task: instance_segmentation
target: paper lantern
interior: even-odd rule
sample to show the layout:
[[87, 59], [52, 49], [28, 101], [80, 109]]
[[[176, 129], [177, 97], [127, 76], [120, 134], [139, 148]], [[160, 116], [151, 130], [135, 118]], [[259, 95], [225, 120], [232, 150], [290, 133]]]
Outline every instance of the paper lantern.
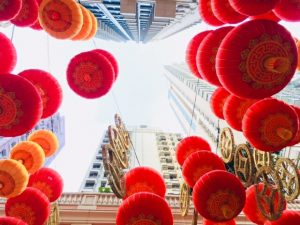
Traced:
[[90, 33], [92, 29], [92, 18], [88, 10], [80, 4], [78, 5], [80, 6], [82, 13], [83, 17], [83, 21], [82, 26], [80, 32], [70, 39], [75, 40], [84, 40]]
[[293, 225], [300, 224], [300, 213], [299, 211], [287, 210], [285, 211], [284, 211], [282, 215], [278, 220], [274, 221], [265, 221], [267, 222], [263, 225]]
[[297, 133], [293, 139], [292, 138], [291, 142], [288, 143], [288, 146], [292, 146], [298, 144], [300, 141], [300, 108], [296, 106], [291, 106], [295, 111], [297, 115], [298, 121], [298, 129]]
[[73, 91], [82, 97], [87, 98], [98, 98], [104, 95], [109, 91], [112, 86], [114, 79], [114, 71], [112, 66], [108, 59], [102, 55], [95, 52], [90, 51], [81, 53], [72, 58], [68, 66], [67, 73], [67, 80], [69, 85]]
[[211, 0], [212, 11], [217, 18], [224, 23], [228, 23], [232, 24], [241, 22], [247, 18], [248, 17], [244, 15], [239, 13], [233, 9], [231, 5], [229, 4], [229, 0]]
[[202, 75], [199, 73], [196, 62], [196, 57], [198, 48], [202, 41], [206, 36], [208, 34], [212, 31], [209, 30], [208, 31], [204, 31], [199, 33], [192, 38], [189, 43], [186, 50], [186, 57], [185, 59], [188, 66], [193, 75], [194, 75], [199, 78], [202, 78]]
[[13, 18], [10, 22], [15, 25], [21, 27], [26, 27], [32, 25], [37, 21], [38, 17], [38, 5], [36, 1], [37, 0], [22, 0], [22, 5], [21, 9], [17, 15], [17, 16]]
[[10, 159], [3, 159], [1, 160], [0, 161], [0, 196], [3, 197], [7, 198], [14, 197], [22, 193], [25, 189], [27, 185], [29, 177], [28, 173], [25, 167], [20, 163], [14, 160]]
[[20, 11], [22, 6], [22, 0], [0, 0], [0, 22], [10, 20], [17, 16], [17, 15]]
[[223, 160], [217, 155], [213, 153], [210, 151], [200, 151], [190, 154], [189, 156], [184, 162], [183, 166], [182, 167], [182, 174], [185, 181], [188, 185], [192, 188], [199, 179], [200, 178], [205, 174], [213, 170], [226, 170]]
[[275, 152], [280, 150], [288, 145], [294, 138], [298, 131], [298, 118], [296, 113], [294, 109], [287, 104], [282, 101], [275, 99], [270, 98], [266, 98], [266, 99], [259, 101], [248, 108], [244, 116], [242, 123], [243, 134], [247, 139], [254, 147], [263, 151]]
[[165, 225], [173, 225], [173, 218], [171, 210], [167, 203], [165, 199], [159, 196], [152, 193], [146, 192], [140, 192], [132, 195], [122, 202], [117, 212], [116, 219], [116, 225], [160, 225], [158, 224]]
[[0, 136], [11, 137], [22, 135], [32, 129], [38, 122], [41, 117], [42, 113], [42, 102], [41, 98], [36, 89], [30, 82], [25, 79], [21, 77], [10, 74], [1, 74], [0, 79], [0, 121]]
[[216, 116], [221, 119], [224, 119], [223, 109], [227, 98], [230, 96], [230, 93], [225, 89], [221, 87], [220, 87], [216, 89], [211, 96], [210, 103], [210, 105], [211, 109]]
[[39, 145], [34, 142], [28, 141], [24, 141], [17, 144], [11, 149], [10, 154], [10, 158], [20, 162], [21, 163], [22, 163], [30, 174], [34, 173], [42, 167], [45, 161], [45, 155], [43, 150]]
[[193, 200], [195, 208], [199, 213], [202, 216], [206, 219], [216, 222], [223, 222], [231, 220], [239, 214], [242, 210], [244, 206], [246, 197], [244, 188], [242, 184], [237, 177], [232, 174], [225, 171], [219, 170], [215, 170], [205, 174], [198, 180], [193, 189]]
[[83, 15], [78, 3], [73, 0], [43, 0], [39, 8], [39, 21], [41, 25], [48, 34], [58, 39], [66, 39], [71, 38], [80, 32], [82, 26], [83, 20]]
[[217, 18], [212, 10], [211, 0], [199, 0], [198, 7], [199, 12], [200, 16], [203, 20], [206, 23], [212, 26], [220, 26], [224, 24], [224, 23]]
[[28, 187], [22, 194], [17, 196], [13, 198], [8, 199], [5, 205], [5, 212], [7, 216], [12, 216], [21, 219], [29, 225], [40, 225], [45, 223], [49, 215], [51, 210], [49, 201], [47, 197], [40, 191], [34, 188]]
[[[255, 189], [256, 189], [255, 185], [251, 185], [246, 191], [246, 200], [245, 205], [243, 209], [243, 211], [247, 218], [249, 220], [256, 224], [263, 225], [267, 220], [262, 214], [260, 211], [255, 195], [256, 195]], [[276, 195], [273, 201], [273, 203], [274, 211], [278, 211], [279, 203], [280, 198], [279, 200], [278, 191], [274, 194]], [[270, 209], [268, 207], [267, 209], [267, 204], [261, 197], [260, 202], [261, 200], [261, 206], [264, 207], [264, 211], [270, 213]], [[271, 194], [271, 189], [266, 187], [265, 195], [270, 196]], [[261, 183], [259, 184], [258, 185], [258, 191], [261, 192], [264, 186], [265, 185]]]
[[1, 63], [0, 64], [0, 73], [8, 73], [12, 71], [15, 67], [17, 59], [17, 55], [16, 50], [13, 44], [10, 39], [7, 38], [4, 34], [0, 32], [0, 47], [1, 51], [0, 58]]
[[51, 156], [58, 150], [59, 146], [59, 142], [56, 136], [52, 131], [48, 130], [37, 130], [35, 131], [29, 135], [28, 140], [36, 143], [41, 146], [43, 150], [46, 157], [50, 157]]
[[287, 21], [292, 22], [296, 22], [300, 21], [300, 4], [299, 0], [281, 0], [276, 6], [274, 9], [275, 14], [281, 19]]
[[19, 76], [25, 78], [33, 84], [37, 89], [42, 99], [43, 105], [43, 113], [41, 117], [42, 118], [46, 118], [51, 116], [55, 113], [56, 113], [62, 102], [62, 89], [59, 83], [54, 76], [53, 76], [49, 73], [45, 71], [37, 69], [29, 69], [24, 71], [20, 73], [19, 72]]
[[187, 157], [191, 154], [198, 151], [206, 150], [211, 151], [211, 148], [208, 142], [202, 138], [197, 136], [190, 136], [183, 139], [177, 144], [176, 149], [176, 159], [180, 166], [182, 166]]
[[89, 40], [93, 38], [96, 34], [98, 29], [98, 21], [94, 14], [88, 10], [88, 11], [90, 14], [92, 21], [92, 28], [90, 32], [87, 37], [86, 36], [84, 40]]
[[203, 225], [236, 225], [236, 224], [235, 220], [231, 220], [224, 222], [218, 222], [218, 223], [208, 220], [204, 218], [203, 219]]
[[54, 170], [50, 168], [41, 168], [35, 173], [30, 176], [28, 184], [28, 187], [32, 187], [37, 189], [43, 192], [48, 198], [50, 202], [54, 202], [55, 201], [61, 196], [63, 189], [63, 180], [59, 173]]
[[272, 10], [266, 13], [253, 16], [249, 17], [250, 20], [262, 19], [266, 20], [270, 20], [275, 22], [279, 22], [281, 19], [275, 15], [275, 14]]
[[19, 219], [12, 217], [0, 217], [0, 224], [3, 225], [26, 225], [28, 224], [23, 221]]
[[43, 29], [38, 20], [34, 23], [34, 24], [29, 27], [33, 29], [36, 30], [43, 30]]
[[160, 173], [153, 169], [148, 167], [137, 167], [128, 171], [125, 175], [125, 181], [126, 189], [125, 187], [126, 192], [124, 198], [125, 199], [130, 196], [136, 193], [141, 192], [150, 192], [158, 195], [162, 197], [165, 197], [166, 190], [166, 186], [163, 178]]
[[250, 16], [262, 14], [267, 12], [273, 9], [280, 0], [266, 0], [268, 1], [254, 0], [251, 1], [247, 0], [229, 0], [230, 5], [237, 11], [242, 14]]
[[231, 96], [227, 97], [223, 107], [223, 114], [226, 121], [230, 126], [231, 127], [239, 131], [242, 131], [242, 120], [248, 108], [256, 102], [257, 102], [257, 100], [249, 99], [242, 99], [233, 95], [229, 95]]
[[216, 86], [222, 86], [220, 82], [216, 73], [216, 70], [215, 65], [216, 61], [215, 61], [218, 49], [221, 43], [224, 38], [233, 28], [234, 27], [222, 27], [218, 29], [209, 33], [206, 36], [202, 41], [197, 51], [196, 59], [197, 67], [199, 71], [199, 72], [206, 81]]
[[242, 98], [250, 98], [261, 99], [275, 94], [284, 88], [289, 82], [293, 76], [297, 65], [297, 55], [295, 42], [290, 33], [282, 26], [275, 22], [268, 20], [253, 20], [242, 24], [230, 31], [222, 42], [219, 48], [216, 59], [216, 68], [218, 77], [223, 86], [231, 93]]
[[300, 70], [300, 41], [297, 41], [296, 45], [297, 49], [298, 57], [297, 69]]

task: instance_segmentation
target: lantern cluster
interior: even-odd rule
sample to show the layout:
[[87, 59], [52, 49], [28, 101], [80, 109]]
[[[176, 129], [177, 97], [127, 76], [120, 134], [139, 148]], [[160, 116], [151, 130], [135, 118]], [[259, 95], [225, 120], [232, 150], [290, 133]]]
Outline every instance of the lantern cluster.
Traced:
[[97, 49], [86, 52], [83, 52], [73, 57], [69, 63], [67, 70], [67, 80], [70, 87], [73, 91], [82, 97], [91, 99], [98, 98], [107, 94], [112, 87], [113, 83], [115, 82], [119, 72], [117, 60], [115, 58], [110, 52], [100, 49]]

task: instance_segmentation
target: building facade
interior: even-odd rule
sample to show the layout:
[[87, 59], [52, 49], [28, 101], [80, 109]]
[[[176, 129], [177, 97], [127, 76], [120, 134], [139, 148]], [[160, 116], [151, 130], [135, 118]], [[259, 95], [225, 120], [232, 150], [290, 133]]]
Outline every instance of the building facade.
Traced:
[[117, 41], [132, 41], [145, 43], [154, 40], [162, 39], [181, 31], [200, 22], [200, 18], [198, 12], [196, 0], [117, 0], [82, 0], [80, 3], [94, 13], [98, 20], [98, 32], [96, 37], [103, 39], [107, 39]]
[[59, 143], [59, 148], [55, 154], [50, 157], [46, 158], [45, 165], [45, 166], [49, 166], [52, 161], [53, 161], [63, 148], [65, 144], [65, 118], [58, 113], [48, 118], [41, 120], [36, 127], [29, 132], [26, 133], [20, 136], [14, 137], [0, 137], [0, 158], [8, 158], [10, 153], [10, 150], [13, 146], [22, 141], [26, 141], [31, 132], [35, 130], [43, 129], [50, 130], [57, 136]]

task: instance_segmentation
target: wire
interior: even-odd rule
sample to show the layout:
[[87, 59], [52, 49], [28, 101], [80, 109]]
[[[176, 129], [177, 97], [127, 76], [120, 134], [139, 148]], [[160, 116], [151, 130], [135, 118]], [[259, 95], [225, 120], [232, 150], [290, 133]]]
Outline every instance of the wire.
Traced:
[[51, 65], [50, 56], [50, 44], [49, 37], [48, 33], [46, 37], [47, 49], [47, 62], [48, 72], [51, 73], [51, 72], [50, 63]]
[[11, 38], [10, 39], [12, 43], [13, 41], [15, 29], [15, 26], [14, 24], [12, 28]]
[[194, 100], [192, 113], [191, 118], [190, 125], [189, 129], [188, 136], [190, 136], [192, 125], [195, 111], [195, 107], [198, 94], [198, 90], [199, 78], [197, 80], [196, 87], [195, 96]]

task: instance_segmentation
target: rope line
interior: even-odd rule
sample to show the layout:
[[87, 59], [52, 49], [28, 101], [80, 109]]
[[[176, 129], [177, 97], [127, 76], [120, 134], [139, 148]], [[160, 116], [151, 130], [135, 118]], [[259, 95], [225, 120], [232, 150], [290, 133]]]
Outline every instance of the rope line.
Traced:
[[192, 113], [191, 118], [190, 125], [189, 129], [188, 136], [190, 136], [192, 125], [195, 112], [195, 107], [198, 94], [199, 88], [198, 90], [199, 79], [198, 77], [196, 85], [195, 97], [194, 100]]

